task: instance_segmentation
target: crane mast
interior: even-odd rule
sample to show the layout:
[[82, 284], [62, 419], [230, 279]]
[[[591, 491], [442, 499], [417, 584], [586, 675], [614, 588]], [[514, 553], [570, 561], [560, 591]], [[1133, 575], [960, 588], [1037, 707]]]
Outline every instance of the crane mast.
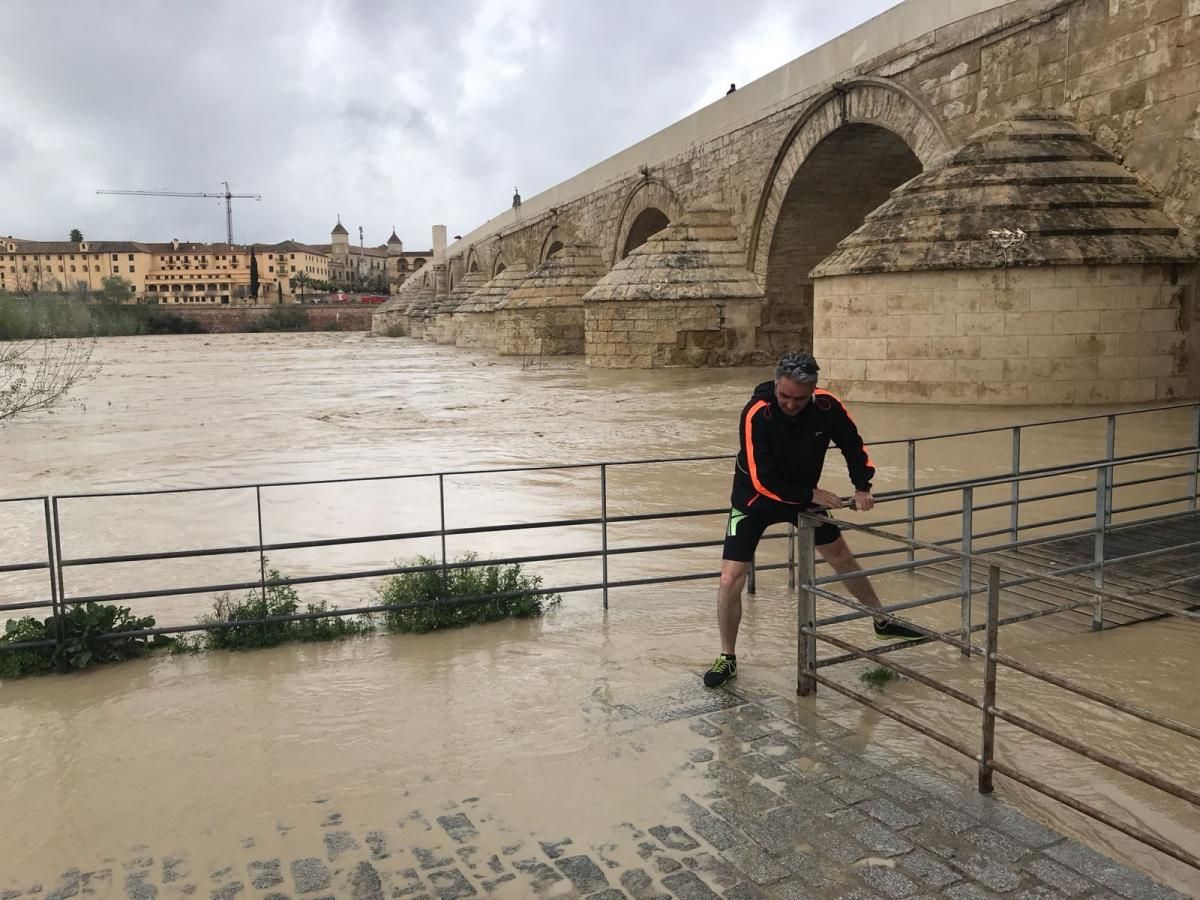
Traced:
[[205, 198], [225, 199], [227, 238], [227, 244], [233, 246], [232, 217], [232, 199], [252, 199], [258, 201], [263, 200], [260, 194], [235, 194], [231, 192], [228, 180], [222, 182], [225, 189], [223, 193], [160, 191], [132, 190], [97, 190], [96, 194], [113, 195]]

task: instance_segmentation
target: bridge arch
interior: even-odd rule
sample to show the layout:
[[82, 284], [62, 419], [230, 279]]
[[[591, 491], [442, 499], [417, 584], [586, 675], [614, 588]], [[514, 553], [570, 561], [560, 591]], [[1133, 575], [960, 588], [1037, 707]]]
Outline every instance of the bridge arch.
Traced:
[[812, 285], [807, 273], [834, 250], [839, 242], [861, 225], [867, 214], [887, 200], [892, 190], [921, 172], [954, 147], [940, 121], [903, 87], [881, 78], [860, 78], [841, 83], [809, 104], [783, 141], [763, 189], [749, 242], [747, 264], [765, 287], [767, 297], [763, 323], [765, 350], [773, 351], [810, 343], [813, 323]]
[[618, 226], [612, 250], [611, 264], [614, 265], [647, 240], [650, 236], [668, 225], [682, 213], [682, 207], [675, 192], [663, 181], [653, 176], [647, 176], [637, 183], [626, 196], [618, 220]]
[[547, 233], [542, 243], [538, 258], [539, 263], [544, 262], [562, 249], [567, 239], [566, 231], [558, 225], [553, 225]]

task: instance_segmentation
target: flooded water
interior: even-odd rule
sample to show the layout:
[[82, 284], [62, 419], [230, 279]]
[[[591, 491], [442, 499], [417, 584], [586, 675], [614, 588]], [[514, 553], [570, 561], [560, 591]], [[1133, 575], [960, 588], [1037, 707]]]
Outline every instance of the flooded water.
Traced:
[[[716, 649], [713, 580], [611, 590], [607, 612], [597, 590], [570, 592], [546, 618], [419, 636], [386, 636], [252, 653], [155, 658], [77, 675], [0, 683], [0, 889], [122, 856], [135, 846], [183, 847], [213, 867], [286, 835], [295, 845], [322, 835], [289, 826], [336, 802], [339, 816], [369, 824], [453, 798], [478, 797], [515, 833], [561, 829], [602, 841], [614, 824], [661, 814], [663, 781], [682, 791], [689, 780], [659, 743], [636, 750], [604, 738], [621, 734], [616, 709], [706, 666]], [[63, 554], [67, 559], [233, 546], [245, 552], [192, 559], [69, 567], [64, 581], [69, 596], [251, 581], [258, 577], [260, 519], [265, 544], [478, 527], [599, 516], [601, 475], [597, 468], [427, 477], [430, 472], [733, 454], [737, 411], [766, 372], [753, 370], [590, 371], [575, 359], [538, 366], [415, 341], [340, 334], [108, 338], [96, 348], [100, 370], [71, 407], [4, 426], [0, 498], [394, 476], [384, 480], [59, 501]], [[1193, 725], [1200, 725], [1200, 704], [1189, 676], [1196, 657], [1195, 624], [1167, 620], [1095, 635], [1028, 624], [1004, 630], [1003, 651]], [[1200, 843], [1200, 813], [1134, 782], [1001, 726], [998, 757], [1196, 851]], [[1005, 672], [997, 702], [1157, 769], [1185, 784], [1200, 784], [1200, 753], [1182, 739]], [[877, 493], [906, 486], [906, 448], [887, 439], [1061, 417], [1080, 410], [903, 407], [861, 404], [852, 409], [878, 467]], [[609, 517], [725, 507], [730, 462], [611, 465], [604, 472]], [[782, 572], [765, 572], [742, 625], [739, 684], [789, 695], [794, 684], [795, 605]], [[1200, 894], [1195, 874], [999, 777], [998, 789], [1037, 819], [1153, 873], [1191, 894]], [[427, 537], [335, 547], [273, 550], [269, 565], [293, 577], [384, 568], [422, 553], [438, 558], [439, 539]], [[921, 444], [917, 457], [919, 485], [1006, 471], [1011, 461], [1010, 435], [1005, 433]], [[451, 536], [449, 556], [595, 552], [601, 537], [597, 524]], [[971, 763], [824, 689], [812, 705], [858, 735], [969, 773]], [[1022, 454], [1026, 467], [1089, 459], [1104, 451], [1103, 420], [1025, 432]], [[978, 714], [906, 680], [879, 694], [973, 746]], [[609, 525], [608, 548], [719, 539], [724, 520], [706, 517]], [[618, 580], [717, 570], [718, 548], [611, 556], [608, 577]], [[41, 504], [0, 504], [6, 555], [16, 563], [45, 559]], [[1189, 416], [1155, 412], [1118, 432], [1118, 453], [1184, 444]], [[946, 648], [911, 649], [905, 659], [927, 673], [977, 691], [978, 667]], [[132, 600], [131, 607], [166, 624], [190, 624], [209, 609], [211, 593]], [[304, 585], [301, 597], [349, 606], [372, 603], [378, 578]], [[594, 584], [601, 576], [595, 557], [536, 565], [549, 585]], [[46, 574], [0, 574], [0, 600], [46, 598]], [[1029, 522], [1089, 510], [1086, 497], [1048, 500]], [[1119, 505], [1168, 496], [1178, 482], [1118, 489]], [[917, 578], [894, 574], [878, 581], [889, 600], [925, 589]], [[950, 628], [959, 613], [948, 605], [917, 612], [916, 620]], [[824, 486], [848, 490], [840, 460], [832, 456]], [[1030, 489], [1038, 494], [1087, 481], [1081, 476]], [[954, 507], [950, 496], [922, 502], [921, 512]], [[837, 668], [838, 678], [861, 689], [854, 665]], [[932, 539], [950, 532], [935, 519], [919, 535]], [[767, 563], [783, 559], [779, 541], [763, 546]], [[848, 624], [834, 632], [862, 641], [862, 625]], [[903, 514], [887, 503], [865, 522]]]

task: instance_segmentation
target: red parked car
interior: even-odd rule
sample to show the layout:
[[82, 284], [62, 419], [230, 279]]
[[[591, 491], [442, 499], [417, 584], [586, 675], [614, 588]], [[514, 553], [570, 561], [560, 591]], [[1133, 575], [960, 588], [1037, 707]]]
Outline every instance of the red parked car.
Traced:
[[368, 295], [361, 298], [361, 303], [368, 303], [377, 304], [386, 302], [387, 298], [386, 296], [376, 295]]

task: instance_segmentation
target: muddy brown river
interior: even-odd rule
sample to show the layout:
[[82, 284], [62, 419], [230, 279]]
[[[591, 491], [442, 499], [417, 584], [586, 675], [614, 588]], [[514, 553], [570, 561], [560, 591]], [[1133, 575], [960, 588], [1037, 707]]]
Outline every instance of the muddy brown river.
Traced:
[[[567, 829], [602, 842], [611, 824], [656, 814], [655, 784], [686, 788], [688, 775], [671, 770], [659, 744], [639, 754], [598, 747], [596, 734], [620, 729], [606, 718], [621, 702], [705, 668], [716, 650], [713, 579], [611, 590], [607, 612], [597, 590], [571, 592], [544, 618], [417, 636], [373, 636], [325, 646], [290, 646], [252, 653], [162, 656], [80, 674], [0, 683], [0, 890], [118, 858], [135, 846], [178, 847], [215, 867], [259, 852], [293, 820], [331, 801], [347, 819], [368, 823], [450, 796], [483, 796], [514, 828]], [[224, 486], [228, 491], [61, 500], [62, 553], [69, 558], [258, 544], [259, 511], [265, 543], [431, 530], [598, 516], [601, 477], [595, 468], [427, 477], [430, 472], [726, 455], [736, 450], [735, 416], [764, 370], [589, 371], [577, 358], [538, 365], [414, 341], [347, 334], [107, 338], [96, 347], [97, 374], [68, 407], [0, 426], [0, 497]], [[1001, 647], [1015, 656], [1197, 727], [1196, 623], [1167, 619], [1096, 634], [1032, 623], [1004, 629]], [[1063, 789], [1196, 852], [1200, 849], [1200, 810], [1002, 726], [998, 752]], [[1006, 672], [998, 696], [1037, 719], [1193, 786], [1200, 783], [1200, 752], [1192, 742]], [[888, 439], [1043, 420], [1098, 410], [950, 408], [859, 404], [851, 407], [879, 469], [876, 491], [905, 487], [905, 447]], [[719, 508], [727, 503], [729, 460], [612, 466], [605, 471], [609, 515]], [[747, 607], [739, 644], [740, 684], [788, 695], [795, 685], [795, 601], [781, 572], [766, 572]], [[70, 568], [64, 582], [69, 596], [245, 581], [258, 577], [258, 553]], [[999, 777], [998, 790], [1030, 816], [1198, 896], [1200, 874]], [[442, 551], [437, 537], [274, 552], [269, 564], [294, 577], [364, 570]], [[814, 707], [867, 741], [926, 756], [933, 765], [970, 773], [974, 765], [882, 716], [822, 689]], [[1010, 461], [1009, 435], [1004, 433], [920, 445], [918, 484], [1003, 472]], [[447, 552], [503, 556], [598, 549], [599, 528], [582, 525], [450, 538]], [[978, 740], [976, 713], [903, 679], [877, 695], [972, 745]], [[1027, 432], [1026, 466], [1088, 459], [1104, 450], [1102, 420]], [[717, 569], [718, 548], [612, 556], [609, 578], [634, 579]], [[720, 538], [724, 520], [710, 517], [611, 526], [609, 548]], [[7, 562], [45, 558], [41, 506], [0, 503]], [[1149, 413], [1118, 435], [1118, 452], [1181, 445], [1189, 432], [1189, 413]], [[922, 647], [905, 654], [919, 670], [977, 693], [979, 668], [948, 648]], [[165, 624], [192, 624], [212, 603], [207, 594], [136, 600], [129, 605]], [[349, 606], [373, 603], [378, 578], [303, 586], [302, 599]], [[594, 583], [601, 576], [598, 559], [581, 559], [535, 566], [551, 585]], [[47, 596], [44, 572], [0, 575], [4, 602]], [[899, 573], [878, 579], [885, 598], [916, 596], [929, 586]], [[948, 628], [957, 623], [957, 606], [948, 604], [915, 612], [915, 620]], [[845, 491], [849, 486], [835, 453], [822, 486]], [[1122, 502], [1166, 496], [1162, 485], [1125, 489]], [[858, 689], [863, 665], [832, 670]], [[380, 477], [389, 479], [300, 486], [274, 483]], [[903, 513], [886, 503], [863, 523]], [[851, 622], [834, 633], [862, 639], [862, 626]], [[1089, 509], [1088, 496], [1053, 509]], [[782, 560], [781, 540], [766, 550], [768, 561]], [[947, 536], [943, 526], [931, 523], [920, 536]], [[548, 794], [547, 781], [574, 787]]]

